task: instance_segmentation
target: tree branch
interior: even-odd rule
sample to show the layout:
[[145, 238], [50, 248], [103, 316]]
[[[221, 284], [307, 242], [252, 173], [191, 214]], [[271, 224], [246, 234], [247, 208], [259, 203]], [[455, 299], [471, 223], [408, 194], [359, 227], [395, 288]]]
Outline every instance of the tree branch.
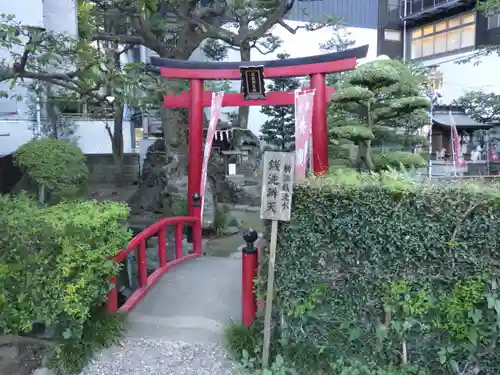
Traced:
[[135, 16], [132, 19], [132, 24], [134, 28], [143, 40], [142, 44], [156, 52], [160, 57], [167, 57], [169, 50], [166, 44], [162, 43], [151, 31], [151, 26], [148, 21], [141, 17]]
[[258, 28], [250, 32], [250, 34], [246, 36], [243, 36], [243, 40], [257, 40], [265, 36], [272, 27], [276, 24], [280, 22], [283, 18], [293, 7], [295, 0], [291, 0], [287, 3], [288, 2], [282, 0], [279, 6], [275, 9], [274, 13], [269, 16]]
[[238, 46], [247, 41], [255, 41], [265, 36], [274, 25], [280, 22], [283, 18], [292, 8], [296, 0], [291, 0], [287, 2], [283, 0], [270, 15], [266, 17], [265, 21], [254, 30], [248, 29], [242, 32], [241, 28], [237, 34], [220, 26], [211, 24], [199, 17], [191, 14], [183, 14], [178, 11], [177, 16], [186, 22], [198, 26], [200, 32], [204, 38], [219, 39], [230, 45]]
[[97, 34], [91, 37], [91, 41], [98, 41], [115, 42], [120, 44], [141, 45], [145, 44], [144, 38], [140, 36], [125, 35], [105, 34]]
[[257, 43], [257, 42], [254, 41], [251, 45], [250, 48], [253, 48], [257, 50], [260, 54], [265, 55], [271, 54], [275, 50], [269, 50], [269, 49], [266, 51], [261, 50]]
[[118, 56], [122, 55], [122, 54], [126, 53], [135, 47], [133, 46], [135, 45], [129, 45], [125, 47], [121, 50], [119, 50], [116, 52]]

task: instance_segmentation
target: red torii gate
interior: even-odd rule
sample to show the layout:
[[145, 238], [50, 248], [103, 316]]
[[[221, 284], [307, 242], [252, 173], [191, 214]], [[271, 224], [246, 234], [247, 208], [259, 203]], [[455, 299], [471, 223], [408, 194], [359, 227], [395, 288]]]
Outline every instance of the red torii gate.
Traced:
[[[179, 95], [164, 96], [164, 108], [189, 108], [189, 126], [188, 147], [189, 151], [188, 180], [188, 203], [189, 216], [197, 216], [200, 220], [200, 209], [197, 205], [196, 196], [202, 196], [200, 191], [204, 142], [203, 137], [203, 107], [211, 107], [211, 98], [212, 92], [203, 90], [203, 80], [241, 80], [241, 68], [248, 67], [263, 67], [263, 74], [266, 79], [270, 78], [310, 76], [310, 88], [315, 90], [312, 125], [313, 167], [315, 175], [320, 175], [328, 171], [328, 131], [326, 115], [326, 106], [333, 91], [332, 87], [326, 87], [325, 73], [339, 72], [355, 69], [357, 60], [366, 57], [368, 50], [368, 45], [340, 52], [301, 58], [266, 61], [238, 62], [210, 62], [188, 61], [151, 57], [151, 66], [160, 67], [160, 74], [166, 78], [190, 80], [190, 90]], [[228, 93], [224, 95], [222, 106], [228, 107], [275, 105], [294, 105], [294, 92], [269, 92], [265, 99], [255, 100], [245, 100], [243, 94], [237, 93]]]

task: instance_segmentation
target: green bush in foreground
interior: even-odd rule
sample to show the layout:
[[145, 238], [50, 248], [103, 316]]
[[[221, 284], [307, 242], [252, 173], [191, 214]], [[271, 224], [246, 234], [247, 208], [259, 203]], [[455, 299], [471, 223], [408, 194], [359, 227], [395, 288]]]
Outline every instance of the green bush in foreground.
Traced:
[[92, 312], [90, 317], [84, 324], [81, 336], [72, 338], [67, 340], [61, 340], [56, 344], [52, 354], [49, 358], [48, 364], [54, 371], [58, 375], [70, 375], [79, 373], [88, 363], [94, 353], [117, 343], [123, 335], [125, 329], [126, 315], [122, 314], [111, 314], [105, 313], [103, 309], [95, 308]]
[[312, 374], [319, 375], [409, 375], [418, 373], [410, 367], [404, 368], [382, 368], [375, 363], [364, 363], [355, 359], [339, 359], [322, 355], [319, 350], [311, 351], [301, 351], [289, 346], [286, 341], [274, 339], [271, 343], [271, 357], [273, 361], [268, 369], [262, 370], [260, 364], [263, 333], [262, 320], [258, 320], [248, 328], [238, 324], [232, 324], [225, 330], [225, 338], [228, 348], [236, 359], [240, 361], [243, 373], [255, 375], [308, 375]]
[[0, 296], [0, 334], [29, 334], [35, 322], [55, 328], [65, 340], [82, 336], [84, 326], [95, 307], [102, 305], [109, 290], [109, 279], [118, 271], [118, 267], [110, 258], [129, 241], [131, 235], [122, 223], [128, 216], [128, 206], [117, 203], [102, 203], [95, 201], [63, 203], [46, 208], [42, 208], [25, 197], [11, 198], [0, 196], [0, 288], [3, 292]]
[[[499, 271], [500, 215], [500, 189], [498, 185], [438, 184], [422, 184], [388, 176], [341, 171], [326, 178], [315, 178], [295, 188], [292, 222], [280, 224], [277, 255], [275, 337], [280, 344], [280, 354], [313, 373], [315, 368], [331, 368], [332, 359], [347, 359], [361, 365], [387, 369], [411, 366], [426, 374], [496, 373], [500, 365], [500, 353], [497, 349], [500, 323]], [[262, 276], [266, 274], [267, 264], [263, 261]]]

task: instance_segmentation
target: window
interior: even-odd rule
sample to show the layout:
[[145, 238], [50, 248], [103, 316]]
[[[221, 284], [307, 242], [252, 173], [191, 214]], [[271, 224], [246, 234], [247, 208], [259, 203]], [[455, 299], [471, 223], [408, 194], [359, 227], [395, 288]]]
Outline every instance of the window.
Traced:
[[392, 11], [398, 9], [399, 7], [399, 0], [388, 0], [387, 7], [388, 5], [388, 11]]
[[459, 29], [454, 30], [450, 31], [447, 34], [447, 51], [451, 51], [456, 50], [460, 48], [460, 35], [461, 33]]
[[411, 56], [413, 58], [418, 58], [422, 57], [422, 40], [420, 39], [416, 40], [415, 39], [412, 43], [412, 47]]
[[431, 36], [422, 39], [422, 57], [430, 56], [434, 54], [433, 37]]
[[447, 29], [447, 22], [445, 21], [443, 22], [437, 23], [435, 26], [435, 32], [439, 32], [444, 31]]
[[425, 26], [423, 29], [423, 35], [429, 35], [434, 33], [434, 25], [429, 25], [431, 26]]
[[397, 30], [391, 30], [388, 29], [384, 30], [384, 40], [389, 41], [401, 41], [401, 31]]
[[475, 25], [469, 25], [461, 29], [461, 48], [466, 48], [472, 46], [474, 46], [475, 38]]
[[447, 37], [446, 33], [439, 33], [441, 34], [436, 34], [434, 37], [434, 54], [446, 53], [447, 49]]
[[411, 31], [411, 58], [413, 59], [435, 55], [471, 47], [475, 46], [475, 36], [476, 32], [475, 17], [475, 13], [471, 12], [436, 23], [417, 28]]
[[488, 29], [500, 28], [500, 14], [493, 14], [495, 15], [490, 15], [488, 18]]

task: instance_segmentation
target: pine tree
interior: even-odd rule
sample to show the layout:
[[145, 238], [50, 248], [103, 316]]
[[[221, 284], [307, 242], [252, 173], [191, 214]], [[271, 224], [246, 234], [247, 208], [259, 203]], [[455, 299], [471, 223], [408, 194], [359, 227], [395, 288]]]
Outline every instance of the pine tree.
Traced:
[[[289, 152], [295, 150], [295, 113], [293, 105], [280, 105], [276, 106], [263, 106], [260, 112], [270, 117], [261, 127], [261, 140], [265, 142], [267, 150]], [[273, 80], [268, 87], [268, 91], [277, 91], [281, 92], [292, 91], [300, 87], [300, 81], [296, 78], [279, 78]], [[278, 59], [285, 59], [290, 56], [286, 53], [278, 54]]]
[[[388, 166], [399, 167], [400, 163], [407, 167], [425, 165], [425, 160], [418, 154], [403, 151], [412, 146], [425, 143], [425, 138], [416, 134], [416, 130], [428, 121], [428, 98], [421, 96], [421, 78], [398, 60], [368, 62], [343, 77], [336, 93], [329, 111], [330, 134], [336, 158], [346, 160], [347, 164], [365, 170], [374, 170], [383, 169]], [[387, 148], [382, 146], [390, 146], [391, 151], [372, 152], [374, 147]]]

